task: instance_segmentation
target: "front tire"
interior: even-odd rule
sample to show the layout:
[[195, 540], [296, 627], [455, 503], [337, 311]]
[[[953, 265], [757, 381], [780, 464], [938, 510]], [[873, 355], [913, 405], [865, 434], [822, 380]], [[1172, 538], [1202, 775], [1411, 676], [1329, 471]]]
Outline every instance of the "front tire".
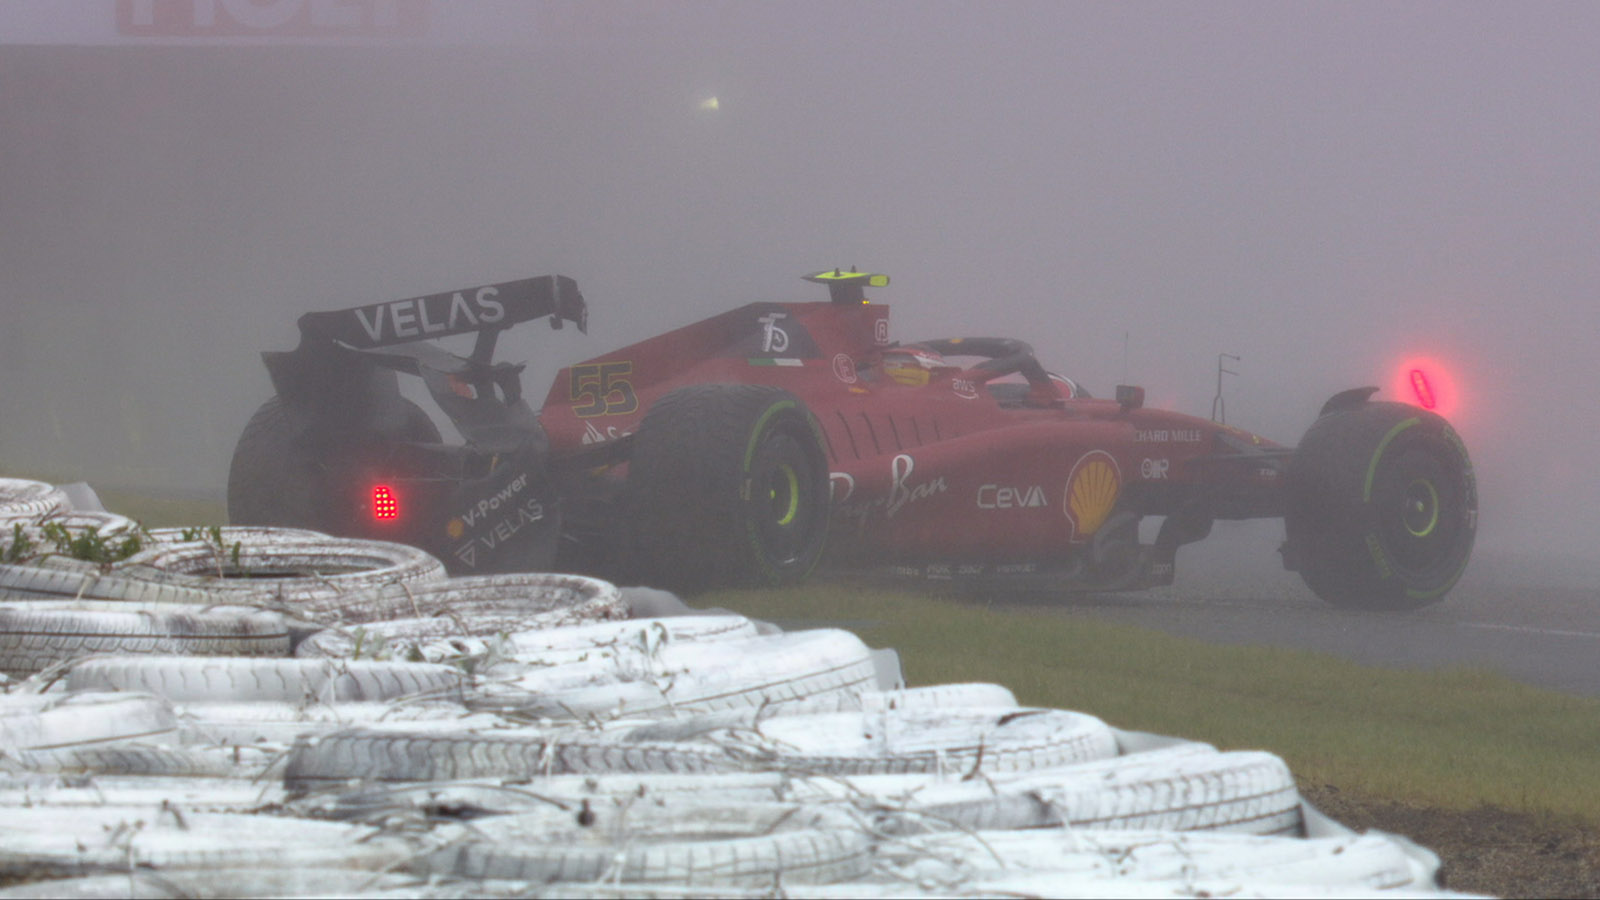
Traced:
[[1439, 602], [1460, 578], [1470, 555], [1477, 523], [1477, 493], [1472, 465], [1461, 439], [1442, 417], [1409, 405], [1376, 401], [1336, 410], [1319, 418], [1305, 434], [1287, 472], [1285, 517], [1288, 557], [1309, 587], [1323, 600], [1337, 607], [1373, 610], [1410, 610]]
[[787, 391], [763, 385], [711, 384], [686, 387], [663, 396], [649, 409], [636, 436], [627, 489], [634, 576], [658, 586], [687, 591], [734, 585], [770, 586], [797, 583], [815, 567], [825, 544], [829, 513], [829, 473], [817, 426], [802, 402]]

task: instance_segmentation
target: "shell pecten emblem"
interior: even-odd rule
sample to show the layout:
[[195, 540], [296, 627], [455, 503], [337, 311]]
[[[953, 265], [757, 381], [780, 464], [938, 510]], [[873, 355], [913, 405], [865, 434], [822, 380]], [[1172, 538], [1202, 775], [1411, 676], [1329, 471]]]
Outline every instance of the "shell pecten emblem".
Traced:
[[1120, 467], [1110, 454], [1102, 450], [1095, 450], [1082, 455], [1074, 465], [1067, 480], [1063, 509], [1073, 528], [1071, 540], [1075, 542], [1087, 539], [1101, 527], [1114, 508], [1120, 491]]

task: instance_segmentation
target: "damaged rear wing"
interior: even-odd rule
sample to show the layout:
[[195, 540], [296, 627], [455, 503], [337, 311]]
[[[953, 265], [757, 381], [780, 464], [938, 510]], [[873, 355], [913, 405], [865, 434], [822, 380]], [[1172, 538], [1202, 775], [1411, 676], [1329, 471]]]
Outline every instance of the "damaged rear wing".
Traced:
[[298, 321], [303, 340], [336, 341], [354, 349], [370, 349], [421, 340], [490, 330], [499, 331], [519, 323], [548, 316], [553, 328], [561, 329], [563, 321], [571, 321], [586, 334], [587, 306], [573, 279], [554, 274], [327, 312], [313, 312], [302, 315]]

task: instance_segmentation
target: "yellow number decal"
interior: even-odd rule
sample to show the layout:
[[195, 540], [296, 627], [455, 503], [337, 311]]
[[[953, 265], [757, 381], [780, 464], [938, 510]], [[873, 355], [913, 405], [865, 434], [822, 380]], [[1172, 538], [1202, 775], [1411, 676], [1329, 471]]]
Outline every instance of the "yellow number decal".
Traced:
[[572, 366], [570, 370], [570, 399], [574, 402], [573, 411], [579, 418], [627, 414], [637, 410], [638, 403], [630, 382], [624, 377], [632, 373], [632, 362], [622, 361]]

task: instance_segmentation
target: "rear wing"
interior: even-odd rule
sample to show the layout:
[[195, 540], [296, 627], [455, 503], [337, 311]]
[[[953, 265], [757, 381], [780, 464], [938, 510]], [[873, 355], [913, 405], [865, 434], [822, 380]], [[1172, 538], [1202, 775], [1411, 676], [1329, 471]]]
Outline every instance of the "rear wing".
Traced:
[[588, 309], [574, 279], [555, 274], [328, 312], [304, 313], [297, 322], [304, 341], [335, 341], [354, 349], [370, 349], [415, 341], [468, 333], [503, 330], [515, 324], [549, 316], [553, 328], [561, 329], [563, 321], [571, 321], [586, 334]]
[[[297, 320], [302, 339], [294, 351], [269, 351], [261, 354], [278, 395], [332, 417], [352, 413], [372, 397], [394, 393], [392, 369], [424, 376], [436, 397], [480, 383], [497, 385], [508, 404], [520, 399], [519, 366], [490, 363], [498, 334], [516, 324], [544, 317], [558, 330], [568, 321], [587, 333], [587, 307], [574, 279], [554, 274], [332, 311], [306, 313]], [[474, 332], [478, 337], [470, 357], [457, 357], [428, 342], [409, 347], [396, 346]], [[433, 373], [443, 379], [454, 377], [465, 387], [433, 382]]]

